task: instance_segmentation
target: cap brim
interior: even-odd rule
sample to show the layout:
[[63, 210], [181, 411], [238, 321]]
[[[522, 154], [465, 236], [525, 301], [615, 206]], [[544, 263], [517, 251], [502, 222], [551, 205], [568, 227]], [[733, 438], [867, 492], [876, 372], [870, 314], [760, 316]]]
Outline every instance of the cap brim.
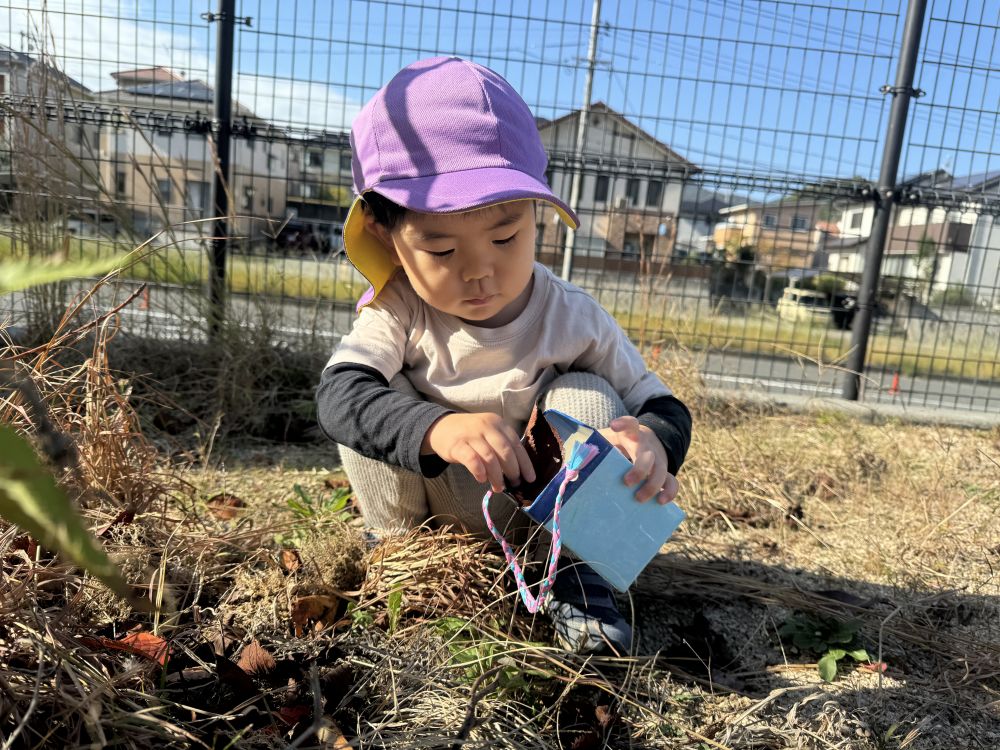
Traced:
[[[549, 203], [568, 227], [579, 228], [579, 220], [574, 212], [543, 183], [520, 171], [503, 168], [483, 168], [426, 177], [381, 182], [371, 189], [407, 209], [424, 213], [457, 213], [517, 200], [535, 199]], [[345, 252], [353, 265], [372, 285], [357, 303], [358, 311], [374, 300], [398, 269], [387, 248], [365, 229], [364, 213], [358, 197], [349, 211], [343, 230]]]
[[574, 229], [579, 227], [578, 217], [565, 203], [555, 196], [546, 184], [521, 171], [507, 168], [494, 167], [467, 170], [407, 179], [383, 181], [371, 188], [396, 203], [411, 210], [426, 213], [441, 213], [462, 212], [494, 204], [523, 199], [537, 199], [551, 203], [565, 222]]

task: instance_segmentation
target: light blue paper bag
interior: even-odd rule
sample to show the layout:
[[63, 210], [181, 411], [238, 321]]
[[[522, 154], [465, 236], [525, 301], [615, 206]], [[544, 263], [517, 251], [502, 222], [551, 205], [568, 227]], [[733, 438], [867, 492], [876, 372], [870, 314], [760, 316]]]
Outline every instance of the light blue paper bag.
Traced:
[[[543, 416], [559, 436], [565, 460], [577, 442], [589, 443], [598, 449], [597, 455], [581, 470], [578, 479], [569, 483], [565, 492], [560, 517], [563, 544], [619, 591], [625, 592], [673, 533], [686, 515], [675, 503], [662, 505], [653, 500], [641, 504], [634, 497], [635, 488], [626, 487], [622, 479], [633, 464], [594, 429], [556, 410], [546, 410]], [[552, 531], [552, 514], [559, 486], [564, 476], [564, 469], [560, 469], [529, 506], [522, 509], [534, 520]]]

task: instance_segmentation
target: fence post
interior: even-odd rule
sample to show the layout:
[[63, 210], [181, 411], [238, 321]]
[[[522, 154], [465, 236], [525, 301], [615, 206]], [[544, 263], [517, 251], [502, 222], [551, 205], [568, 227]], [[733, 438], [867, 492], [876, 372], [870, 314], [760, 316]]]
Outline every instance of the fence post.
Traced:
[[[601, 7], [601, 0], [593, 0], [592, 17], [588, 50], [588, 68], [585, 80], [584, 99], [579, 115], [574, 154], [574, 161], [569, 200], [569, 206], [573, 212], [577, 213], [583, 176], [583, 155], [587, 126], [587, 117], [590, 111], [594, 71], [596, 67], [596, 59]], [[564, 245], [564, 253], [561, 277], [569, 282], [572, 270], [576, 230], [571, 227], [567, 227]]]
[[877, 304], [881, 265], [896, 197], [896, 181], [910, 99], [923, 93], [913, 88], [913, 78], [919, 49], [927, 0], [909, 0], [895, 85], [882, 85], [881, 92], [893, 95], [878, 185], [875, 196], [875, 213], [871, 232], [867, 245], [857, 310], [852, 326], [852, 339], [842, 386], [842, 397], [849, 400], [858, 400], [864, 370], [871, 325]]
[[213, 233], [209, 280], [209, 333], [213, 338], [218, 334], [225, 317], [226, 268], [228, 245], [228, 218], [230, 211], [228, 196], [230, 188], [230, 159], [232, 120], [232, 86], [235, 18], [235, 0], [219, 0], [219, 13], [206, 15], [208, 20], [218, 22], [214, 103], [214, 117], [216, 129], [216, 153], [217, 161], [213, 187], [213, 209], [215, 218]]

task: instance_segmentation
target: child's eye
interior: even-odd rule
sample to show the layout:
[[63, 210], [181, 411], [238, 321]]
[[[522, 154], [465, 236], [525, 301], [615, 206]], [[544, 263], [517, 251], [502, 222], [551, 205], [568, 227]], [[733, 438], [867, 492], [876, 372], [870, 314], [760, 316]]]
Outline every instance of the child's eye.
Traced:
[[442, 251], [424, 251], [433, 257], [442, 258], [446, 257], [452, 254], [455, 251], [452, 249]]
[[494, 240], [494, 244], [499, 245], [504, 245], [508, 244], [514, 240], [517, 235], [517, 232], [509, 237], [504, 239], [498, 240]]

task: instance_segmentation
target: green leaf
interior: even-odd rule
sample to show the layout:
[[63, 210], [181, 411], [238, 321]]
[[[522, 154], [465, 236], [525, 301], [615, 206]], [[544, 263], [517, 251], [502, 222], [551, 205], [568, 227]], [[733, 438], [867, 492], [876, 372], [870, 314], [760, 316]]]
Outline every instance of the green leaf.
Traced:
[[119, 571], [86, 528], [82, 520], [51, 474], [39, 461], [30, 444], [9, 427], [0, 424], [0, 515], [28, 532], [44, 546], [56, 550], [100, 580], [115, 593], [127, 599], [131, 599], [130, 588]]
[[837, 648], [831, 648], [827, 650], [825, 655], [832, 657], [835, 661], [839, 661], [841, 659], [845, 656], [847, 652], [843, 649]]
[[818, 671], [821, 677], [824, 681], [831, 682], [835, 679], [837, 672], [837, 659], [832, 656], [832, 652], [828, 652], [818, 661]]
[[847, 655], [853, 659], [858, 662], [862, 662], [866, 663], [870, 661], [870, 657], [865, 649], [856, 649], [847, 652]]
[[102, 275], [121, 266], [124, 261], [124, 256], [112, 256], [112, 257], [66, 262], [61, 262], [30, 260], [6, 261], [0, 264], [0, 295], [34, 286], [85, 276]]
[[403, 593], [402, 588], [395, 588], [389, 595], [387, 604], [389, 616], [389, 635], [393, 634], [398, 626], [402, 612], [402, 605]]

